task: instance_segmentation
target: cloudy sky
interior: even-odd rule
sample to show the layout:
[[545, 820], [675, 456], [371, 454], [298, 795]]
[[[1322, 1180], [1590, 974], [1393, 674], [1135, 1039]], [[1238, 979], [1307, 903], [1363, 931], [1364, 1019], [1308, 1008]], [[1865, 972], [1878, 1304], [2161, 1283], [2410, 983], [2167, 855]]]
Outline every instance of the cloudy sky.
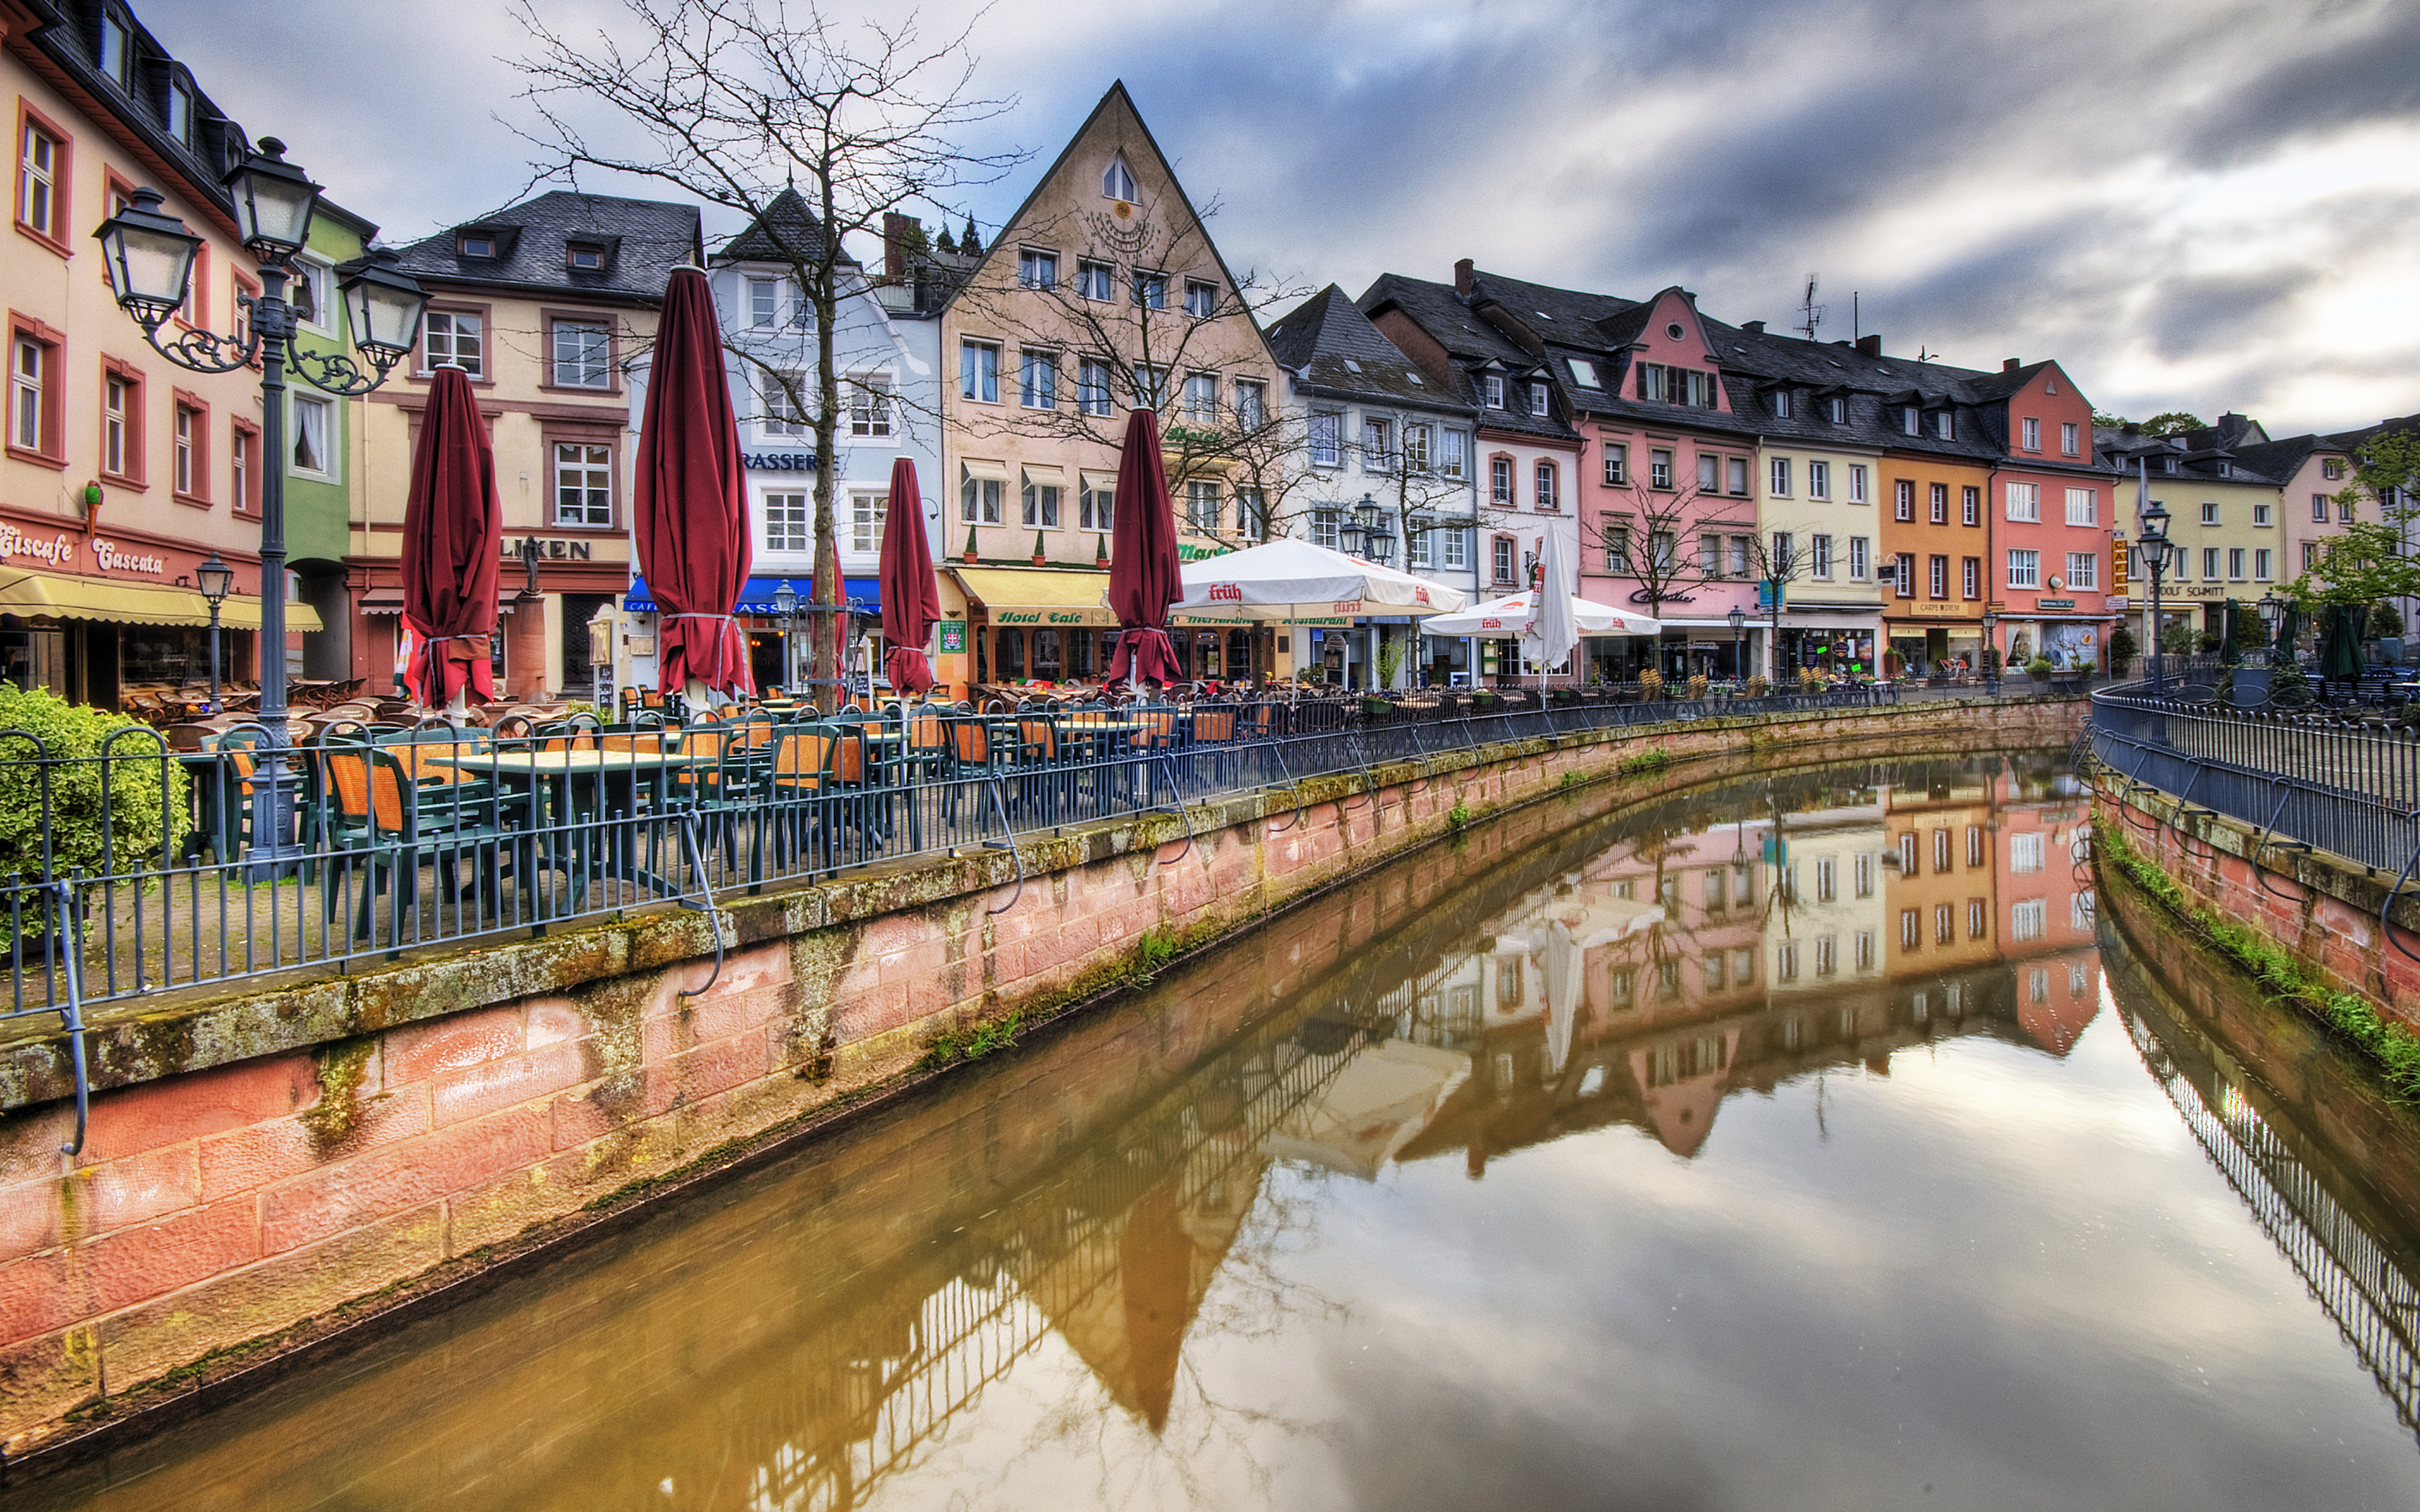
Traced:
[[[1575, 0], [1000, 1], [972, 25], [980, 91], [1017, 100], [975, 146], [1032, 149], [1039, 162], [965, 204], [989, 234], [1114, 78], [1124, 77], [1192, 194], [1224, 202], [1215, 231], [1230, 260], [1306, 288], [1335, 281], [1356, 295], [1382, 270], [1445, 280], [1461, 255], [1495, 272], [1639, 298], [1677, 282], [1716, 317], [1793, 326], [1806, 276], [1821, 274], [1822, 337], [1852, 335], [1852, 296], [1888, 350], [1981, 367], [2055, 355], [2105, 411], [2246, 410], [2278, 435], [2349, 427], [2420, 408], [2420, 8], [2403, 0], [1655, 0], [1593, 5]], [[510, 133], [527, 39], [493, 0], [300, 7], [239, 0], [142, 0], [143, 20], [250, 131], [280, 134], [334, 196], [404, 241], [508, 201], [526, 182], [528, 149]], [[621, 25], [622, 0], [544, 0], [543, 13], [565, 31]], [[925, 10], [927, 33], [954, 31], [971, 8], [953, 0]]]

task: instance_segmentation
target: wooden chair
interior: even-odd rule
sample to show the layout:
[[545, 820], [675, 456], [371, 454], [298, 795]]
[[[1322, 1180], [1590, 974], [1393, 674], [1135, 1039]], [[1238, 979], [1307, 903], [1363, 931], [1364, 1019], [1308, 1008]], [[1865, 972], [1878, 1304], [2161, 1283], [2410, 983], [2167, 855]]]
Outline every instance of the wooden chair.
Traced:
[[534, 836], [525, 825], [508, 833], [491, 796], [468, 797], [449, 785], [424, 787], [391, 748], [338, 739], [315, 748], [326, 797], [320, 824], [328, 861], [319, 872], [324, 920], [331, 922], [357, 872], [363, 881], [350, 938], [373, 938], [373, 903], [391, 889], [396, 899], [388, 942], [395, 955], [411, 935], [403, 913], [417, 906], [419, 867], [427, 861], [435, 863], [449, 897], [458, 903], [461, 893], [459, 868], [467, 850], [475, 866], [473, 887], [487, 915], [499, 912], [503, 858], [511, 854], [515, 874], [526, 892], [535, 881]]

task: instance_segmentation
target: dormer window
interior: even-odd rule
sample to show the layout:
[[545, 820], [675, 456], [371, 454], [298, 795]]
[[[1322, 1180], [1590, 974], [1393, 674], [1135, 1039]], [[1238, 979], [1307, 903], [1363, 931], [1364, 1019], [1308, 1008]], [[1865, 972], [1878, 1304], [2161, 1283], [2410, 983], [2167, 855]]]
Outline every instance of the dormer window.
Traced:
[[496, 241], [492, 235], [482, 233], [463, 233], [458, 239], [458, 255], [467, 258], [492, 259], [496, 255]]
[[1102, 183], [1103, 196], [1113, 201], [1132, 203], [1138, 199], [1135, 181], [1122, 154], [1113, 156], [1104, 173]]
[[1829, 422], [1834, 424], [1844, 424], [1848, 423], [1848, 402], [1845, 396], [1834, 396], [1828, 401]]
[[1935, 431], [1937, 438], [1946, 440], [1954, 439], [1954, 425], [1953, 411], [1944, 409], [1935, 416]]
[[1602, 387], [1596, 364], [1593, 361], [1577, 358], [1567, 358], [1566, 362], [1574, 382], [1580, 387], [1590, 389], [1598, 389]]
[[1549, 386], [1543, 380], [1532, 380], [1528, 385], [1529, 412], [1533, 415], [1543, 417], [1550, 414]]
[[193, 130], [194, 120], [194, 93], [180, 79], [172, 83], [169, 93], [168, 128], [171, 135], [178, 142], [190, 147], [194, 145]]
[[1786, 389], [1776, 389], [1771, 395], [1771, 406], [1774, 416], [1780, 419], [1792, 418], [1793, 409], [1792, 392]]
[[1481, 384], [1484, 405], [1489, 409], [1501, 410], [1505, 408], [1504, 379], [1501, 374], [1489, 373], [1481, 376]]
[[1910, 406], [1902, 409], [1902, 428], [1904, 433], [1912, 436], [1920, 434], [1920, 410], [1917, 407]]
[[605, 264], [605, 253], [602, 246], [591, 243], [571, 242], [566, 245], [566, 265], [572, 271], [601, 271]]
[[103, 75], [122, 89], [130, 88], [132, 49], [130, 32], [125, 23], [114, 14], [104, 13], [101, 23], [99, 69]]

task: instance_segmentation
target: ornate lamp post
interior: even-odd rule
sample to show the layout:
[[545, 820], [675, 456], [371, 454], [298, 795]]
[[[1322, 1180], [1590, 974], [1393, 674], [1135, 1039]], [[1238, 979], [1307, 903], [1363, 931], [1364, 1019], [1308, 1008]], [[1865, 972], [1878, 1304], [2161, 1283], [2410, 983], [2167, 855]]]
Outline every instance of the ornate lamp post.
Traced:
[[231, 592], [234, 573], [213, 551], [195, 570], [196, 584], [209, 609], [209, 710], [213, 715], [221, 711], [220, 617], [222, 605]]
[[2142, 511], [2136, 548], [2142, 556], [2150, 577], [2150, 658], [2152, 692], [2156, 695], [2164, 691], [2162, 588], [2170, 545], [2166, 532], [2171, 517], [2161, 502], [2154, 500]]
[[779, 582], [773, 594], [773, 602], [777, 616], [782, 623], [783, 679], [785, 689], [795, 682], [795, 667], [792, 642], [793, 624], [799, 601], [798, 594], [790, 582], [785, 579]]
[[1734, 676], [1739, 675], [1744, 670], [1743, 636], [1746, 614], [1741, 607], [1734, 605], [1729, 611], [1727, 617], [1734, 637]]
[[300, 169], [283, 161], [284, 144], [266, 137], [225, 176], [241, 240], [258, 266], [262, 294], [239, 298], [250, 312], [249, 331], [234, 336], [190, 328], [163, 342], [161, 330], [187, 299], [201, 238], [159, 208], [164, 196], [149, 186], [136, 190], [130, 205], [96, 228], [114, 295], [154, 349], [187, 371], [215, 375], [259, 363], [262, 392], [260, 708], [266, 736], [256, 774], [256, 856], [270, 873], [301, 854], [294, 834], [285, 656], [286, 551], [284, 498], [287, 369], [320, 391], [345, 398], [376, 389], [416, 343], [427, 296], [396, 268], [396, 254], [380, 250], [341, 269], [340, 295], [363, 364], [343, 354], [318, 354], [295, 347], [296, 316], [282, 295], [292, 257], [306, 242], [321, 190]]
[[1982, 668], [1987, 696], [1997, 697], [2001, 690], [2001, 671], [2002, 658], [1996, 637], [1997, 616], [1987, 610], [1981, 618], [1983, 640], [1982, 655]]

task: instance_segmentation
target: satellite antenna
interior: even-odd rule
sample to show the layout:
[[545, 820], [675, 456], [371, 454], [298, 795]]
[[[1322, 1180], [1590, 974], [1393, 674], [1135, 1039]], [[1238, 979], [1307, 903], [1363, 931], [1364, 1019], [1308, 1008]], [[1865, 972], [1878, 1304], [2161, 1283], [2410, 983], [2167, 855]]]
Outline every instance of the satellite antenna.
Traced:
[[1807, 277], [1802, 303], [1803, 319], [1797, 329], [1809, 340], [1813, 340], [1824, 309], [1814, 301], [1818, 286], [1818, 274], [1810, 272]]

